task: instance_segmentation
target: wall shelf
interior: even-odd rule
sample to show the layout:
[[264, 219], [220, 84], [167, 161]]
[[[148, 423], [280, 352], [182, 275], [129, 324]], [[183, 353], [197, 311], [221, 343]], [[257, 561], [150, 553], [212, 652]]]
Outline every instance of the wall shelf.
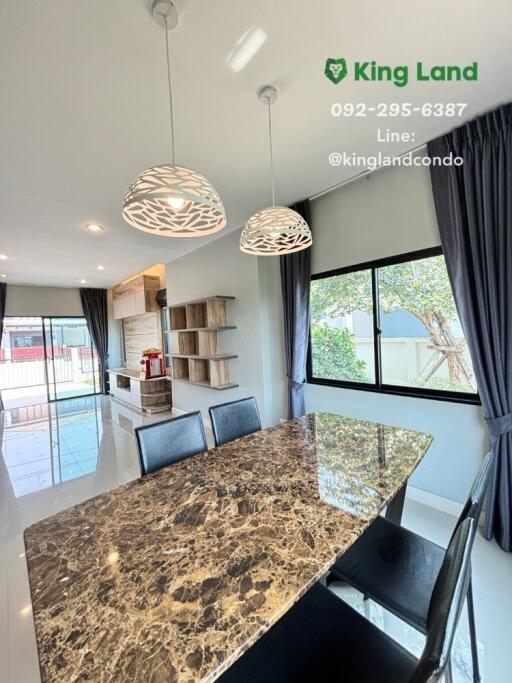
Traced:
[[170, 332], [177, 333], [178, 343], [177, 353], [172, 353], [172, 380], [223, 391], [238, 386], [230, 381], [229, 372], [229, 360], [237, 358], [237, 353], [218, 353], [218, 331], [236, 329], [236, 326], [228, 325], [227, 314], [227, 303], [236, 297], [216, 295], [210, 297], [174, 304], [169, 307]]

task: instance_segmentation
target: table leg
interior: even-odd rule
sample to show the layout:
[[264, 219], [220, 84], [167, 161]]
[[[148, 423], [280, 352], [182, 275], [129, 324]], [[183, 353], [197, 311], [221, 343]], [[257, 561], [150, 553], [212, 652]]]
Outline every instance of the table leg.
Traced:
[[407, 480], [396, 494], [394, 498], [391, 500], [386, 509], [385, 515], [385, 519], [395, 524], [400, 525], [401, 523], [403, 509], [407, 484]]

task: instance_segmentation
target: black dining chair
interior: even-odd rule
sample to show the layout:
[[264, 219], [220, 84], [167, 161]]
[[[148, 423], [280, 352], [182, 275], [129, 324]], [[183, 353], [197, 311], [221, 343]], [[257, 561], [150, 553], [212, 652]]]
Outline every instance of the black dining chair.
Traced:
[[[327, 582], [337, 579], [348, 583], [379, 604], [421, 632], [427, 633], [429, 603], [445, 554], [445, 549], [405, 528], [388, 521], [384, 517], [379, 517], [344, 555], [332, 566]], [[468, 498], [456, 525], [455, 530], [471, 514], [477, 521], [480, 515], [494, 457], [491, 451], [485, 458], [474, 481]], [[480, 681], [472, 585], [470, 577], [467, 594], [467, 603], [473, 667], [473, 681]]]
[[458, 527], [451, 540], [436, 581], [429, 605], [425, 646], [419, 660], [324, 586], [316, 584], [264, 635], [218, 679], [222, 683], [301, 683], [346, 681], [352, 683], [424, 683], [437, 681], [444, 675], [446, 680], [451, 682], [450, 654], [456, 629], [470, 580], [470, 558], [476, 523], [474, 517], [469, 516]]
[[235, 439], [255, 432], [261, 430], [262, 426], [256, 399], [252, 397], [213, 406], [209, 408], [210, 419], [211, 421], [215, 444], [217, 446], [226, 443]]
[[145, 475], [189, 457], [207, 450], [207, 446], [201, 413], [197, 411], [152, 424], [136, 428], [135, 433], [140, 464], [141, 474]]

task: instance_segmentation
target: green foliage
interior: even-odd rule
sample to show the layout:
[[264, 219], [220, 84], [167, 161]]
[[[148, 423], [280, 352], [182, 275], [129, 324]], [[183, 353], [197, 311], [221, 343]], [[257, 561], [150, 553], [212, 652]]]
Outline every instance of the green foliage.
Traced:
[[[379, 287], [379, 305], [382, 313], [391, 313], [399, 310], [406, 311], [417, 318], [430, 334], [433, 345], [438, 349], [455, 348], [458, 344], [450, 325], [458, 319], [443, 255], [405, 263], [387, 266], [378, 269]], [[372, 281], [371, 270], [363, 270], [311, 282], [311, 320], [312, 330], [318, 327], [323, 336], [318, 336], [318, 342], [313, 341], [312, 349], [313, 357], [317, 356], [325, 374], [321, 375], [317, 369], [314, 375], [336, 378], [353, 379], [348, 376], [352, 371], [358, 380], [358, 373], [364, 372], [364, 363], [360, 366], [355, 351], [354, 339], [349, 335], [339, 339], [336, 331], [331, 339], [325, 330], [332, 325], [332, 321], [340, 321], [346, 315], [358, 310], [372, 315]], [[461, 352], [444, 359], [448, 362], [450, 388], [469, 385], [467, 380], [471, 372]], [[433, 386], [434, 378], [426, 377], [423, 385]], [[321, 343], [329, 346], [328, 351], [322, 351]], [[343, 354], [348, 354], [346, 361], [342, 358]]]
[[322, 324], [318, 324], [311, 327], [311, 347], [313, 370], [313, 376], [321, 378], [356, 381], [369, 381], [365, 371], [366, 367], [365, 363], [357, 357], [353, 336], [349, 330], [333, 328]]
[[381, 308], [385, 313], [400, 309], [404, 309], [422, 320], [432, 315], [436, 315], [446, 320], [455, 320], [457, 316], [452, 292], [447, 273], [443, 255], [408, 263], [393, 265], [379, 270], [380, 302]]
[[367, 270], [313, 281], [311, 285], [311, 315], [312, 325], [319, 323], [328, 319], [334, 319], [357, 310], [372, 312], [372, 296], [371, 275]]
[[[456, 314], [453, 297], [447, 274], [443, 255], [412, 262], [379, 268], [380, 307], [382, 312], [388, 313], [399, 309], [406, 310], [424, 322], [426, 318], [436, 314], [445, 320], [456, 320]], [[357, 310], [372, 312], [371, 275], [367, 270], [324, 279], [313, 281], [311, 291], [311, 314], [313, 323], [332, 318], [336, 318]]]

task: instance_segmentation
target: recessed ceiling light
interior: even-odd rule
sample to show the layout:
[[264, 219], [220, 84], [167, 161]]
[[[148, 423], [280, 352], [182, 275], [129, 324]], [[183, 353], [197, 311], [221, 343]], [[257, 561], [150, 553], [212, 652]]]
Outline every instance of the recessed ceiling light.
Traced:
[[103, 230], [103, 227], [100, 225], [96, 223], [89, 223], [91, 224], [86, 224], [85, 226], [89, 231], [94, 232], [99, 232]]
[[83, 278], [78, 281], [82, 284], [86, 284], [87, 282], [87, 280]]
[[0, 275], [1, 278], [6, 278], [7, 276], [7, 275], [3, 273], [1, 274]]
[[96, 269], [99, 270], [100, 270], [100, 271], [105, 269], [103, 265], [99, 264], [100, 265], [97, 265]]
[[9, 257], [5, 254], [0, 254], [0, 260], [7, 260], [8, 258]]

